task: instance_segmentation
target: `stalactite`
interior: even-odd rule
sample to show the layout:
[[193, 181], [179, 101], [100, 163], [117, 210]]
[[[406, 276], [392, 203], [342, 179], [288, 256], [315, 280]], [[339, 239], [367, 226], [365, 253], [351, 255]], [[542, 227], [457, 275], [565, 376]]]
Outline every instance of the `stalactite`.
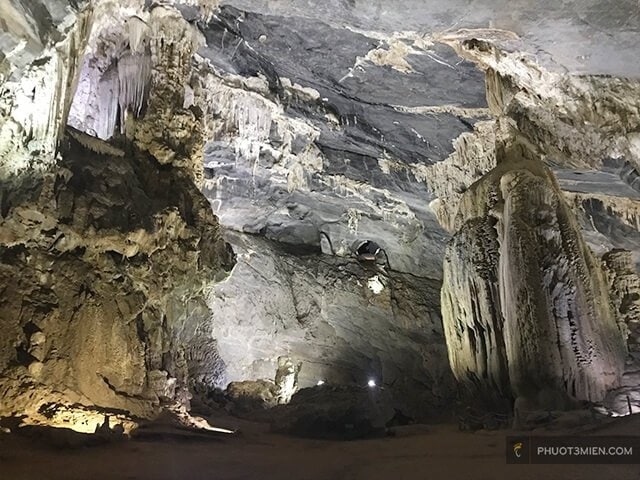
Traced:
[[113, 135], [116, 125], [118, 110], [119, 82], [118, 70], [116, 64], [112, 64], [103, 75], [100, 80], [98, 90], [98, 108], [99, 112], [98, 119], [96, 123], [96, 133], [98, 137], [104, 140], [108, 139]]
[[131, 111], [136, 117], [140, 115], [148, 95], [151, 73], [151, 60], [149, 56], [125, 54], [118, 62], [111, 65], [100, 79], [98, 92], [99, 117], [97, 122], [96, 131], [98, 137], [105, 140], [110, 138], [113, 134], [118, 120], [118, 111], [120, 115], [119, 122], [122, 129], [125, 123], [127, 112]]
[[129, 38], [129, 43], [131, 51], [135, 54], [140, 54], [144, 53], [147, 38], [149, 30], [149, 25], [140, 18], [136, 16], [132, 16], [127, 21], [127, 26]]
[[241, 98], [235, 104], [233, 108], [235, 120], [235, 124], [238, 131], [238, 137], [236, 141], [236, 154], [250, 160], [257, 160], [260, 153], [260, 144], [270, 137], [269, 136], [272, 120], [270, 112], [259, 102], [250, 97], [246, 98]]
[[126, 54], [119, 60], [118, 67], [118, 71], [120, 90], [119, 89], [120, 124], [122, 128], [125, 123], [127, 112], [130, 110], [136, 117], [140, 115], [146, 99], [151, 76], [151, 60], [149, 56], [145, 55], [136, 55]]

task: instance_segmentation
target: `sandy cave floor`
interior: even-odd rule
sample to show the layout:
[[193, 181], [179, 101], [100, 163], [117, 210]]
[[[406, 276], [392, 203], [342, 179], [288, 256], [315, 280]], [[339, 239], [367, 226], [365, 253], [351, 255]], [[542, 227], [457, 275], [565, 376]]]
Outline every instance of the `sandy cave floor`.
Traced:
[[[504, 431], [467, 433], [458, 431], [457, 426], [447, 424], [430, 426], [426, 432], [400, 437], [353, 441], [326, 441], [294, 438], [270, 433], [266, 425], [229, 419], [226, 426], [240, 428], [241, 434], [222, 437], [159, 436], [92, 447], [60, 449], [18, 435], [0, 434], [0, 480], [48, 480], [151, 479], [155, 480], [204, 479], [238, 480], [243, 479], [330, 480], [425, 479], [526, 479], [571, 480], [640, 479], [640, 465], [507, 465], [505, 461], [505, 437], [513, 432]], [[621, 419], [594, 432], [603, 435], [634, 435], [640, 432], [640, 415], [635, 418]]]

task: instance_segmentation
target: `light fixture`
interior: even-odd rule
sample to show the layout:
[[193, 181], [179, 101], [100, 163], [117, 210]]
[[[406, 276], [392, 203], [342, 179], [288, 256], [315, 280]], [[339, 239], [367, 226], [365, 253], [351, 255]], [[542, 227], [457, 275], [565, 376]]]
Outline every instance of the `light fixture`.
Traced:
[[368, 288], [376, 295], [380, 294], [384, 289], [384, 285], [377, 274], [368, 280]]
[[376, 381], [373, 379], [369, 379], [368, 382], [368, 386], [371, 388], [376, 387]]
[[325, 384], [325, 381], [323, 380], [318, 380], [317, 385], [317, 386], [321, 386]]

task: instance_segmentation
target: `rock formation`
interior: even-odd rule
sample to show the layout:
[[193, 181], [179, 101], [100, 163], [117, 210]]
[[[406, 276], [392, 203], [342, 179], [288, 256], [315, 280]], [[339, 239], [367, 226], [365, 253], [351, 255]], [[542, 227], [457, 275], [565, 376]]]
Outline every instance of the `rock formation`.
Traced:
[[608, 286], [600, 264], [582, 239], [578, 226], [551, 173], [538, 162], [521, 157], [519, 149], [508, 149], [499, 160], [498, 166], [473, 185], [461, 200], [458, 216], [459, 231], [454, 236], [445, 258], [443, 292], [443, 318], [453, 370], [457, 379], [513, 396], [533, 396], [545, 389], [556, 390], [578, 400], [601, 401], [608, 390], [618, 387], [623, 370], [625, 349], [623, 332], [619, 329], [609, 303]]
[[[130, 0], [0, 0], [0, 396], [0, 416], [27, 414], [33, 422], [80, 425], [89, 432], [104, 420], [96, 406], [147, 416], [168, 402], [186, 407], [194, 394], [205, 404], [224, 390], [238, 405], [248, 398], [271, 407], [293, 401], [293, 411], [310, 420], [300, 402], [317, 401], [322, 410], [334, 391], [340, 408], [371, 407], [365, 387], [370, 380], [384, 390], [384, 422], [397, 410], [413, 418], [431, 418], [449, 410], [460, 388], [485, 395], [490, 407], [519, 396], [618, 402], [636, 389], [640, 247], [640, 85], [637, 64], [638, 29], [630, 22], [629, 5], [602, 16], [590, 1], [573, 10], [549, 4], [555, 22], [541, 23], [540, 7], [518, 5], [517, 16], [503, 15], [507, 2], [423, 2], [400, 0], [394, 9], [381, 2], [304, 1]], [[324, 382], [330, 389], [320, 393], [312, 387]]]
[[[199, 324], [209, 318], [202, 294], [207, 279], [214, 280], [232, 264], [212, 213], [190, 178], [174, 170], [163, 170], [152, 156], [135, 150], [119, 157], [96, 153], [71, 137], [56, 168], [40, 179], [28, 179], [5, 200], [2, 224], [2, 305], [3, 330], [0, 363], [9, 382], [27, 382], [32, 390], [39, 383], [57, 392], [73, 392], [71, 399], [82, 399], [97, 405], [119, 407], [139, 414], [162, 400], [174, 400], [186, 389], [191, 359], [184, 356], [196, 339]], [[3, 409], [24, 407], [14, 405], [5, 390]], [[204, 277], [193, 276], [200, 271]]]
[[[123, 122], [133, 129], [121, 141], [109, 144], [70, 127], [63, 139], [64, 124], [73, 93], [55, 83], [49, 87], [46, 70], [31, 67], [52, 97], [44, 105], [49, 111], [45, 130], [21, 123], [33, 141], [14, 135], [12, 143], [3, 143], [3, 148], [12, 150], [4, 156], [0, 248], [1, 255], [0, 282], [2, 286], [0, 361], [2, 402], [0, 415], [27, 415], [31, 421], [47, 422], [46, 405], [75, 403], [120, 409], [147, 417], [163, 403], [188, 404], [191, 384], [203, 381], [199, 375], [204, 367], [213, 374], [220, 366], [214, 351], [206, 352], [207, 366], [194, 350], [211, 348], [209, 343], [202, 346], [199, 332], [210, 316], [203, 295], [207, 285], [224, 277], [233, 264], [233, 256], [222, 238], [216, 218], [196, 185], [202, 170], [202, 137], [197, 135], [203, 120], [182, 109], [184, 69], [193, 54], [184, 43], [185, 28], [191, 28], [181, 16], [165, 19], [160, 8], [154, 10], [159, 19], [150, 23], [159, 29], [151, 41], [152, 64], [141, 68], [152, 68], [160, 78], [150, 82], [147, 102], [143, 79], [128, 78], [143, 75], [130, 70], [141, 66], [123, 56], [119, 62], [118, 105]], [[78, 14], [74, 31], [94, 49], [108, 44], [103, 34], [105, 18], [94, 18], [89, 10]], [[135, 114], [141, 114], [143, 100], [146, 110], [145, 122], [159, 121], [163, 114], [173, 119], [172, 137], [162, 136], [179, 156], [162, 154], [168, 148], [145, 135], [144, 121], [136, 123]], [[56, 58], [50, 61], [58, 68], [53, 78], [67, 82], [82, 55], [81, 40], [66, 49], [55, 45]], [[14, 95], [2, 128], [10, 128], [20, 111], [25, 79], [6, 85]], [[85, 17], [93, 19], [93, 38], [84, 27]], [[169, 73], [180, 86], [180, 92], [163, 77]], [[109, 7], [101, 3], [94, 8], [103, 15]], [[64, 46], [73, 41], [75, 33], [64, 39]], [[30, 122], [43, 121], [31, 112]], [[34, 93], [31, 103], [42, 104]]]

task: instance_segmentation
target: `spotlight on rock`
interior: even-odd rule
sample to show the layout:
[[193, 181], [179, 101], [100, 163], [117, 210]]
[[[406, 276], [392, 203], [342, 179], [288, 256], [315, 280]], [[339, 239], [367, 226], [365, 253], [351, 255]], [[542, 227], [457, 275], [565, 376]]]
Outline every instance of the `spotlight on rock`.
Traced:
[[373, 379], [369, 379], [367, 385], [371, 388], [372, 388], [376, 387], [376, 381]]
[[317, 385], [317, 386], [321, 386], [325, 384], [325, 381], [323, 380], [318, 380]]

